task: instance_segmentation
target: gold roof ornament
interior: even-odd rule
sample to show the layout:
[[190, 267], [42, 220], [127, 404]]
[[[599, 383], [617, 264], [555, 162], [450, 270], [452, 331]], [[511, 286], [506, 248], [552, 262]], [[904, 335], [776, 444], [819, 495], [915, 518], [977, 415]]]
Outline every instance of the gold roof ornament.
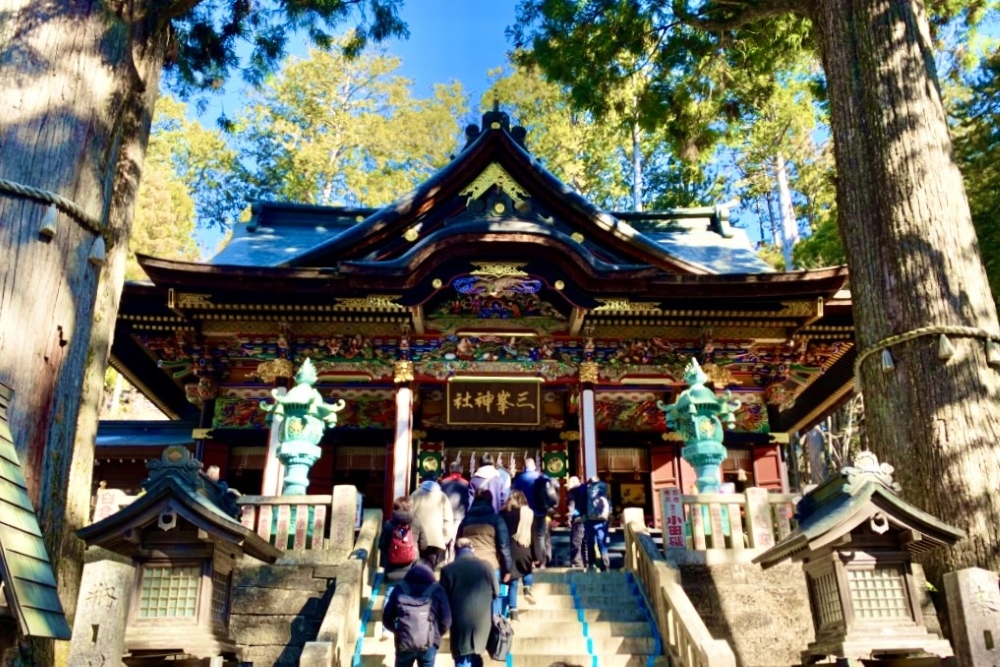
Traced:
[[261, 363], [253, 374], [263, 382], [267, 384], [273, 384], [277, 378], [293, 378], [295, 374], [292, 362], [286, 359], [279, 358], [273, 360]]
[[596, 384], [598, 381], [599, 366], [597, 362], [581, 362], [579, 366], [579, 379], [581, 383], [588, 384]]
[[470, 203], [480, 197], [494, 185], [514, 200], [525, 199], [529, 196], [527, 190], [520, 186], [515, 179], [498, 164], [494, 162], [489, 164], [471, 183], [458, 194], [468, 196], [467, 202]]

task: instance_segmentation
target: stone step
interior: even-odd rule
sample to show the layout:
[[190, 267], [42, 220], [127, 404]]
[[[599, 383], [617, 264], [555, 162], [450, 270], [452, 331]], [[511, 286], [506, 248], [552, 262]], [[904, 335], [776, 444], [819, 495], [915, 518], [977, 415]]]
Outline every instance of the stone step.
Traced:
[[[630, 600], [613, 607], [595, 608], [584, 608], [582, 612], [585, 621], [633, 622], [646, 621], [646, 616], [635, 600]], [[579, 620], [579, 611], [571, 605], [562, 607], [524, 604], [519, 606], [520, 621], [530, 620], [534, 623], [547, 621], [566, 622]], [[382, 618], [382, 609], [372, 610], [369, 623], [380, 623]]]
[[[555, 662], [564, 662], [571, 665], [579, 665], [583, 667], [589, 667], [595, 664], [601, 667], [646, 667], [650, 661], [650, 655], [593, 655], [586, 654], [572, 655], [562, 654], [540, 655], [517, 655], [511, 654], [509, 664], [513, 667], [550, 667]], [[360, 667], [393, 667], [394, 661], [392, 653], [384, 655], [360, 655]], [[453, 667], [454, 662], [450, 655], [439, 652], [434, 664], [437, 667]], [[665, 667], [668, 663], [655, 656], [652, 663], [657, 667]], [[484, 655], [484, 664], [496, 664]]]
[[[616, 655], [635, 654], [651, 654], [655, 649], [655, 641], [650, 637], [597, 637], [589, 640], [578, 633], [570, 636], [522, 637], [518, 631], [518, 626], [515, 622], [514, 629], [515, 633], [511, 653], [516, 656], [527, 655], [581, 654], [588, 653]], [[385, 635], [382, 639], [368, 638], [362, 643], [361, 655], [380, 655], [394, 652], [394, 643], [390, 635]], [[446, 634], [439, 650], [446, 653], [450, 651], [450, 637]]]
[[[547, 620], [541, 620], [542, 616], [534, 616], [530, 614], [523, 614], [519, 620], [514, 622], [515, 630], [519, 637], [569, 637], [582, 636], [583, 628], [575, 616], [572, 620], [555, 621]], [[592, 637], [650, 637], [650, 626], [646, 620], [641, 621], [592, 621], [588, 623], [588, 634]], [[377, 632], [381, 632], [376, 623], [369, 623], [366, 627], [366, 638], [375, 638]], [[532, 622], [525, 622], [526, 618]]]
[[[533, 595], [537, 596], [544, 595], [566, 595], [571, 594], [573, 586], [581, 594], [614, 594], [618, 592], [632, 594], [634, 584], [626, 581], [579, 580], [574, 582], [551, 583], [547, 582], [533, 583], [532, 588]], [[518, 590], [523, 591], [523, 586]]]
[[533, 574], [535, 583], [563, 583], [585, 581], [618, 582], [632, 579], [630, 573], [624, 571], [594, 572], [586, 572], [578, 569], [558, 568], [549, 568], [542, 570], [536, 570]]

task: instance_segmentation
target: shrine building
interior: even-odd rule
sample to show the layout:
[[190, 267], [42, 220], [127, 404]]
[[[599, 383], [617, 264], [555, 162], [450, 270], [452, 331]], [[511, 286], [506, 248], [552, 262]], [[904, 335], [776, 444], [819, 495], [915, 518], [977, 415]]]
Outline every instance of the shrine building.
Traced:
[[277, 495], [281, 470], [273, 453], [278, 441], [260, 405], [275, 387], [291, 387], [296, 370], [309, 357], [320, 375], [316, 386], [327, 400], [347, 402], [311, 471], [309, 493], [328, 494], [334, 484], [356, 484], [367, 506], [382, 507], [414, 488], [420, 471], [444, 469], [457, 460], [470, 475], [470, 461], [485, 453], [518, 470], [527, 454], [553, 477], [599, 475], [608, 482], [616, 509], [639, 505], [652, 517], [656, 489], [673, 485], [691, 493], [695, 473], [680, 457], [681, 440], [666, 429], [663, 410], [683, 388], [683, 368], [696, 357], [718, 393], [728, 389], [740, 404], [734, 428], [725, 435], [724, 482], [787, 491], [786, 450], [789, 435], [812, 425], [838, 405], [852, 390], [853, 326], [846, 267], [778, 273], [758, 258], [742, 230], [731, 228], [726, 207], [709, 207], [638, 213], [602, 211], [545, 169], [531, 154], [524, 128], [511, 127], [507, 114], [494, 110], [466, 131], [468, 142], [449, 164], [396, 203], [376, 209], [259, 202], [220, 253], [205, 263], [139, 257], [150, 280], [125, 285], [110, 363], [174, 421], [101, 423], [94, 483], [131, 491], [146, 476], [145, 461], [159, 457], [165, 445], [183, 444], [243, 494]]

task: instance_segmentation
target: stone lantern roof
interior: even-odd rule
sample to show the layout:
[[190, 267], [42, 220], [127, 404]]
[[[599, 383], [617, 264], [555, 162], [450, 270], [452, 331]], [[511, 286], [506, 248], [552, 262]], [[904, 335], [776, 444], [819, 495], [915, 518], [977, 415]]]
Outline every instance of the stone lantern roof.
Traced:
[[233, 496], [224, 483], [215, 482], [201, 471], [201, 462], [191, 458], [190, 452], [183, 446], [173, 446], [166, 449], [160, 459], [149, 462], [150, 475], [142, 484], [144, 492], [129, 505], [104, 519], [77, 531], [77, 535], [89, 546], [96, 545], [129, 557], [140, 547], [139, 531], [158, 524], [166, 531], [178, 517], [190, 522], [211, 539], [230, 543], [247, 555], [269, 563], [275, 562], [283, 553], [238, 521], [239, 511]]
[[847, 467], [804, 496], [798, 503], [796, 514], [798, 528], [782, 541], [753, 560], [766, 569], [790, 558], [796, 561], [801, 561], [820, 549], [850, 544], [851, 532], [867, 522], [874, 533], [883, 534], [891, 530], [898, 534], [899, 544], [912, 554], [952, 544], [966, 536], [964, 532], [939, 520], [903, 500], [898, 494], [901, 489], [892, 477], [893, 467], [885, 463], [880, 464], [874, 454], [865, 450], [856, 458], [853, 466]]

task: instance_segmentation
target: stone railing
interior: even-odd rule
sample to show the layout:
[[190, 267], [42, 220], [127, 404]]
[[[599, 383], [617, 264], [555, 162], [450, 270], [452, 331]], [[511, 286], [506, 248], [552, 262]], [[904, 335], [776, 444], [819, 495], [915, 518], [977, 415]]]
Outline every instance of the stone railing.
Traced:
[[[299, 661], [300, 667], [337, 667], [350, 664], [357, 642], [362, 610], [366, 608], [373, 592], [379, 557], [378, 546], [382, 523], [382, 510], [364, 510], [361, 528], [352, 552], [347, 560], [334, 566], [329, 566], [336, 581], [334, 593], [320, 627], [316, 640], [305, 645]], [[313, 573], [325, 575], [325, 571]]]
[[300, 551], [325, 548], [329, 538], [328, 518], [332, 513], [333, 495], [300, 495], [296, 496], [242, 496], [236, 500], [242, 510], [241, 523], [279, 548], [285, 550]]
[[736, 667], [735, 655], [726, 641], [714, 639], [698, 614], [681, 585], [679, 571], [667, 562], [649, 534], [640, 511], [629, 508], [625, 517], [625, 566], [640, 582], [650, 608], [654, 615], [664, 652], [671, 659], [671, 663], [683, 667]]
[[690, 563], [709, 563], [721, 561], [749, 562], [759, 551], [770, 548], [790, 534], [796, 527], [794, 516], [795, 506], [801, 496], [797, 494], [771, 493], [763, 489], [753, 488], [742, 494], [712, 494], [672, 495], [666, 490], [661, 490], [660, 497], [664, 548], [670, 561]]

